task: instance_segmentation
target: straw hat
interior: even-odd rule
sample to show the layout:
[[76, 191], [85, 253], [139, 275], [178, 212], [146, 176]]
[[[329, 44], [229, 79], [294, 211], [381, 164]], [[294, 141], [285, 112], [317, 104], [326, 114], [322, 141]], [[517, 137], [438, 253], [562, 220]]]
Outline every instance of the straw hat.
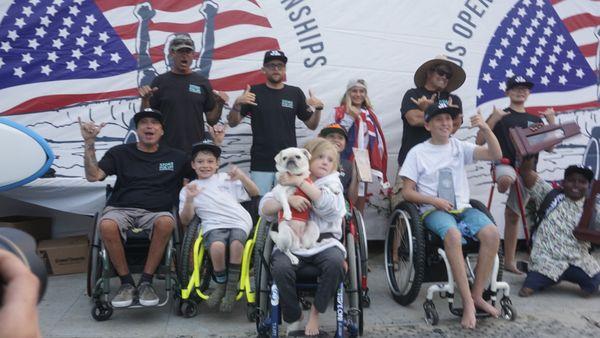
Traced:
[[445, 89], [448, 92], [452, 92], [459, 88], [464, 82], [466, 78], [466, 75], [463, 69], [455, 63], [449, 60], [446, 55], [439, 55], [435, 57], [435, 58], [425, 62], [416, 70], [414, 77], [414, 82], [417, 87], [422, 87], [425, 85], [427, 78], [427, 72], [439, 64], [445, 64], [451, 69], [452, 73], [452, 78], [448, 80], [448, 83]]

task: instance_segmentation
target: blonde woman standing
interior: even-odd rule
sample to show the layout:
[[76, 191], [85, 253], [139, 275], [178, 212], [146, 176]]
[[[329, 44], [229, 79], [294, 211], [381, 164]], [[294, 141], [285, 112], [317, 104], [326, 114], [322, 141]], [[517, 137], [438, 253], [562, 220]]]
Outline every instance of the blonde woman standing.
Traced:
[[[341, 101], [340, 106], [335, 108], [335, 121], [344, 127], [348, 132], [348, 141], [344, 150], [341, 155], [342, 159], [354, 160], [353, 148], [366, 149], [369, 155], [370, 164], [372, 173], [380, 181], [382, 189], [387, 193], [389, 186], [386, 173], [387, 167], [387, 149], [383, 131], [375, 113], [367, 92], [367, 85], [365, 80], [361, 79], [352, 79], [348, 82], [346, 91]], [[364, 211], [367, 193], [366, 183], [359, 184], [357, 207], [361, 212]]]

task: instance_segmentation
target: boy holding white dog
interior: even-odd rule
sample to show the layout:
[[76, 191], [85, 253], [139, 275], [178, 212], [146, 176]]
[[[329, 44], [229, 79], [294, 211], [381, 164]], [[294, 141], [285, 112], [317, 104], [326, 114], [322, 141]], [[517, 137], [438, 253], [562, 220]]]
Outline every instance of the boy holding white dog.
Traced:
[[[197, 175], [197, 179], [186, 185], [181, 191], [179, 197], [180, 202], [179, 209], [181, 222], [187, 226], [196, 214], [202, 221], [201, 223], [205, 245], [209, 252], [214, 271], [213, 278], [216, 283], [216, 287], [206, 302], [209, 307], [214, 307], [220, 303], [220, 312], [231, 312], [238, 290], [238, 286], [240, 275], [240, 269], [245, 242], [252, 228], [252, 219], [250, 215], [239, 202], [249, 200], [251, 196], [258, 196], [259, 190], [255, 183], [238, 167], [232, 166], [229, 173], [217, 173], [221, 149], [210, 140], [195, 144], [192, 148], [192, 160], [191, 165]], [[225, 260], [227, 247], [229, 247], [229, 266]]]

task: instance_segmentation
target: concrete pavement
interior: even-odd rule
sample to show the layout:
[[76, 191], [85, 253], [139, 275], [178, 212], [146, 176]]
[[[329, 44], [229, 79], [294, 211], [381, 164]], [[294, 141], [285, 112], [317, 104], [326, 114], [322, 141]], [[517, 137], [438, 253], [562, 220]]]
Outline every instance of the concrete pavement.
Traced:
[[[394, 302], [389, 293], [384, 270], [383, 254], [374, 247], [384, 245], [375, 241], [371, 246], [371, 272], [368, 276], [372, 306], [365, 310], [365, 337], [480, 337], [484, 336], [505, 337], [600, 337], [600, 295], [585, 300], [577, 294], [577, 286], [565, 283], [530, 298], [521, 298], [516, 295], [524, 277], [506, 273], [504, 279], [511, 285], [511, 297], [519, 317], [514, 322], [497, 319], [482, 319], [475, 330], [466, 331], [460, 328], [459, 318], [449, 314], [446, 299], [435, 298], [435, 302], [441, 321], [436, 327], [425, 324], [422, 305], [427, 285], [421, 287], [421, 293], [415, 302], [406, 308]], [[249, 337], [256, 336], [254, 323], [246, 321], [246, 302], [239, 302], [232, 314], [226, 315], [213, 311], [201, 304], [199, 316], [189, 319], [178, 317], [172, 301], [164, 308], [147, 308], [115, 311], [110, 320], [98, 323], [90, 315], [92, 304], [85, 294], [85, 274], [50, 277], [46, 294], [39, 307], [41, 331], [44, 337]], [[335, 324], [332, 310], [322, 318], [322, 325], [332, 336]], [[161, 286], [162, 281], [157, 281], [157, 286]]]

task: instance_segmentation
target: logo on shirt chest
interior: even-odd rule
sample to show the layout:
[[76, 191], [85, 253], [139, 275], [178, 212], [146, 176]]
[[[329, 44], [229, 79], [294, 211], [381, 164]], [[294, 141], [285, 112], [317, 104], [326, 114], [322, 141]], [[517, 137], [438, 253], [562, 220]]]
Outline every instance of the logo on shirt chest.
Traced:
[[189, 87], [189, 92], [200, 94], [202, 94], [202, 88], [199, 86], [192, 84], [190, 84]]
[[174, 171], [174, 162], [162, 162], [164, 163], [159, 163], [159, 171]]
[[285, 108], [289, 108], [293, 109], [294, 107], [293, 101], [284, 99], [282, 99], [281, 104], [281, 106]]

